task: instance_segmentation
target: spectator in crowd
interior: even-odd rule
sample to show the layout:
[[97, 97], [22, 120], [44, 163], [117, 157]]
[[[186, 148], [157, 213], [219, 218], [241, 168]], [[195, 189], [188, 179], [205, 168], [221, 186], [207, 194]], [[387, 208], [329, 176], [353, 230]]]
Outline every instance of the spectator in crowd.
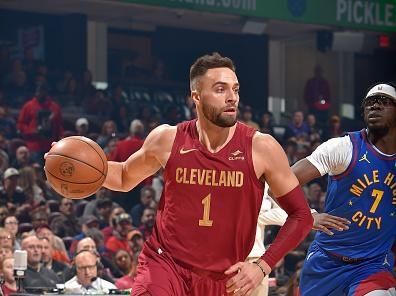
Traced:
[[141, 224], [141, 219], [145, 208], [150, 206], [151, 202], [155, 199], [156, 194], [154, 190], [151, 186], [147, 185], [140, 190], [140, 203], [139, 203], [132, 208], [131, 213], [132, 220], [135, 227], [139, 227]]
[[82, 239], [86, 237], [86, 235], [87, 231], [91, 228], [95, 228], [99, 229], [99, 222], [98, 218], [93, 215], [86, 215], [88, 216], [83, 216], [80, 218], [81, 232], [75, 236], [73, 237], [73, 241], [70, 248], [70, 254], [74, 254], [76, 249], [77, 243]]
[[[7, 106], [3, 105], [0, 105], [0, 129], [4, 134], [4, 135], [7, 139], [11, 139], [15, 137], [16, 135], [16, 125], [15, 121], [13, 117], [9, 115], [8, 108]], [[1, 104], [1, 100], [0, 99], [0, 104]]]
[[97, 253], [89, 250], [83, 250], [76, 254], [74, 261], [76, 271], [76, 275], [71, 279], [65, 283], [65, 292], [68, 293], [86, 294], [93, 293], [99, 293], [108, 294], [110, 289], [116, 289], [115, 285], [103, 279], [98, 276], [98, 260]]
[[[130, 123], [129, 136], [125, 139], [118, 142], [115, 148], [109, 157], [109, 160], [116, 161], [124, 161], [132, 154], [141, 148], [143, 144], [144, 130], [144, 126], [140, 120], [136, 119]], [[130, 209], [131, 207], [136, 201], [138, 199], [139, 191], [142, 186], [143, 185], [139, 185], [138, 187], [126, 193], [122, 193], [118, 192], [114, 195], [115, 201], [127, 209]]]
[[29, 149], [26, 146], [22, 145], [17, 148], [15, 154], [15, 159], [11, 164], [11, 166], [17, 169], [20, 169], [27, 166], [31, 166], [33, 165], [33, 161], [32, 161]]
[[[98, 271], [99, 275], [106, 280], [113, 282], [113, 277], [118, 278], [122, 276], [122, 273], [117, 266], [113, 263], [111, 259], [103, 255], [103, 249], [101, 252], [100, 247], [92, 237], [86, 237], [78, 242], [76, 249], [76, 254], [84, 250], [89, 250], [94, 252], [98, 252], [98, 259], [101, 263], [101, 267]], [[88, 232], [90, 232], [94, 229], [92, 229]]]
[[112, 111], [111, 114], [111, 118], [117, 125], [117, 129], [121, 132], [125, 132], [127, 131], [128, 121], [128, 107], [127, 100], [128, 102], [127, 96], [123, 89], [121, 85], [116, 85], [113, 90], [111, 100]]
[[67, 92], [67, 88], [71, 79], [73, 79], [73, 73], [68, 69], [66, 69], [63, 74], [63, 76], [62, 80], [58, 81], [56, 84], [56, 90], [60, 95], [64, 94]]
[[96, 141], [100, 147], [104, 148], [110, 139], [116, 135], [117, 131], [117, 127], [116, 123], [112, 120], [108, 120], [104, 122], [102, 127], [101, 132], [96, 140]]
[[292, 120], [287, 127], [285, 133], [284, 138], [285, 142], [291, 138], [295, 138], [299, 136], [302, 136], [308, 138], [309, 133], [310, 131], [308, 125], [305, 123], [304, 118], [304, 113], [301, 111], [298, 111], [294, 112]]
[[330, 85], [328, 81], [323, 77], [323, 70], [320, 65], [316, 65], [314, 69], [314, 76], [307, 81], [305, 85], [304, 92], [304, 99], [310, 113], [314, 114], [317, 118], [319, 122], [323, 123], [327, 121], [328, 116], [328, 112], [331, 106], [331, 98]]
[[[83, 80], [81, 86], [81, 91], [82, 101], [84, 101], [95, 94], [96, 90], [95, 86], [93, 84], [92, 77], [92, 73], [91, 71], [87, 69], [83, 74]], [[80, 104], [83, 102], [79, 102]]]
[[241, 117], [241, 121], [245, 123], [247, 125], [257, 130], [261, 129], [260, 128], [258, 124], [254, 121], [253, 120], [253, 114], [251, 106], [246, 105], [246, 106], [242, 108]]
[[322, 137], [323, 132], [322, 129], [317, 126], [316, 116], [313, 114], [308, 114], [307, 117], [307, 123], [309, 127], [309, 140], [311, 143], [315, 141], [320, 141]]
[[261, 121], [259, 122], [260, 130], [263, 133], [267, 134], [274, 135], [273, 125], [273, 121], [271, 112], [267, 111], [263, 113], [261, 117]]
[[36, 228], [35, 234], [40, 238], [45, 238], [51, 243], [53, 251], [52, 252], [52, 259], [63, 263], [67, 265], [70, 263], [70, 260], [64, 243], [62, 239], [54, 234], [48, 226], [47, 223]]
[[325, 140], [342, 136], [346, 133], [345, 132], [342, 127], [340, 117], [337, 115], [333, 115], [332, 117], [331, 115], [329, 122], [329, 126], [326, 130], [325, 136]]
[[113, 204], [112, 200], [108, 198], [103, 198], [105, 199], [99, 199], [97, 202], [97, 209], [99, 216], [99, 224], [100, 229], [103, 229], [105, 227], [109, 226], [108, 222], [109, 220], [113, 205]]
[[10, 167], [4, 172], [3, 177], [3, 183], [0, 187], [0, 201], [6, 204], [9, 209], [14, 209], [15, 206], [18, 207], [25, 203], [27, 199], [26, 195], [24, 194], [22, 189], [18, 185], [18, 181], [20, 174], [18, 170], [14, 168]]
[[[5, 170], [9, 167], [9, 157], [7, 153], [3, 150], [0, 147], [0, 176], [4, 174]], [[1, 131], [0, 133], [0, 139], [1, 137]]]
[[104, 242], [105, 244], [110, 237], [111, 237], [114, 230], [115, 229], [116, 219], [117, 216], [125, 212], [124, 208], [123, 208], [119, 206], [115, 206], [112, 210], [108, 221], [109, 226], [106, 227], [102, 229], [102, 233], [104, 234]]
[[67, 269], [68, 269], [68, 265], [60, 261], [56, 260], [53, 259], [53, 247], [51, 242], [45, 237], [41, 237], [40, 240], [42, 247], [42, 262], [43, 266], [53, 271], [61, 282], [64, 282], [64, 275]]
[[12, 238], [14, 242], [14, 246], [15, 250], [19, 250], [20, 248], [20, 243], [18, 235], [18, 227], [19, 223], [17, 217], [13, 215], [9, 215], [11, 216], [6, 217], [4, 221], [4, 228], [8, 231], [9, 231], [12, 236]]
[[113, 261], [121, 272], [122, 272], [123, 275], [127, 275], [130, 271], [132, 262], [130, 253], [122, 249], [121, 249], [117, 251], [116, 252], [113, 257]]
[[82, 99], [78, 90], [77, 83], [76, 79], [72, 78], [70, 78], [67, 83], [66, 88], [64, 93], [59, 96], [58, 95], [58, 100], [61, 105], [64, 106], [75, 106], [81, 104], [81, 99]]
[[8, 105], [15, 108], [19, 108], [25, 101], [26, 97], [27, 97], [29, 92], [29, 88], [27, 79], [26, 74], [24, 71], [20, 71], [13, 73], [10, 78], [12, 78], [7, 86], [8, 101]]
[[132, 260], [131, 268], [129, 273], [126, 275], [117, 280], [115, 284], [118, 289], [122, 290], [131, 289], [135, 280], [134, 280], [136, 276], [137, 272], [137, 256], [134, 256]]
[[0, 202], [0, 225], [4, 225], [5, 218], [9, 216], [10, 214], [10, 212], [8, 208], [6, 203], [2, 202]]
[[318, 211], [319, 213], [320, 209], [320, 204], [321, 200], [325, 194], [322, 189], [320, 184], [317, 182], [310, 182], [312, 183], [308, 184], [308, 190], [306, 196], [306, 197], [308, 200], [310, 207]]
[[29, 149], [32, 154], [33, 161], [41, 163], [43, 159], [44, 152], [46, 152], [50, 149], [52, 141], [53, 142], [60, 139], [63, 133], [62, 118], [60, 106], [47, 94], [49, 89], [47, 84], [44, 83], [37, 86], [35, 97], [28, 101], [23, 105], [18, 117], [17, 128], [25, 140]]
[[41, 204], [45, 204], [45, 200], [44, 195], [42, 190], [38, 185], [37, 183], [36, 172], [34, 168], [29, 166], [25, 166], [27, 167], [24, 167], [19, 170], [20, 174], [20, 176], [18, 182], [19, 185], [22, 189], [28, 201], [32, 207], [35, 207]]
[[1, 291], [1, 295], [5, 296], [9, 296], [17, 292], [17, 288], [16, 281], [14, 275], [14, 261], [13, 257], [7, 257], [1, 260], [0, 261], [0, 276], [3, 280], [0, 286]]
[[81, 227], [77, 218], [74, 211], [74, 201], [63, 197], [60, 201], [59, 209], [60, 215], [54, 218], [51, 222], [50, 228], [57, 236], [62, 237], [69, 236], [73, 237], [77, 235], [81, 232]]
[[145, 241], [143, 235], [140, 231], [141, 230], [133, 229], [135, 230], [131, 230], [127, 235], [128, 242], [133, 252], [134, 256], [136, 256], [139, 254], [143, 247], [144, 241]]
[[87, 118], [83, 117], [76, 119], [75, 125], [76, 135], [81, 136], [83, 136], [88, 137], [89, 127], [89, 122]]
[[13, 250], [14, 250], [14, 238], [11, 232], [8, 230], [2, 227], [0, 229], [0, 248], [7, 248]]
[[105, 245], [106, 249], [110, 256], [113, 256], [118, 250], [122, 249], [126, 251], [130, 254], [133, 255], [133, 254], [128, 242], [127, 237], [128, 232], [133, 229], [131, 216], [127, 213], [123, 213], [115, 217], [115, 228], [111, 237], [107, 241]]
[[112, 193], [111, 191], [103, 187], [102, 186], [95, 194], [95, 198], [89, 201], [88, 202], [84, 208], [83, 216], [89, 215], [93, 215], [97, 217], [97, 219], [100, 215], [98, 209], [97, 210], [98, 201], [104, 199], [111, 199]]
[[140, 120], [136, 119], [131, 122], [129, 131], [129, 135], [125, 140], [119, 141], [115, 149], [110, 157], [111, 161], [125, 161], [129, 156], [135, 152], [140, 149], [143, 144], [144, 130], [144, 126]]
[[24, 238], [21, 243], [22, 250], [27, 250], [27, 261], [28, 267], [26, 271], [25, 277], [23, 280], [23, 286], [27, 291], [31, 288], [37, 288], [41, 289], [46, 288], [56, 288], [56, 284], [60, 282], [56, 274], [51, 270], [45, 267], [41, 266], [42, 254], [42, 245], [38, 237], [34, 235], [32, 235]]
[[139, 229], [142, 233], [145, 240], [149, 239], [148, 238], [152, 233], [153, 228], [155, 221], [156, 210], [155, 209], [150, 207], [146, 207], [143, 211], [143, 213], [141, 219], [141, 223], [139, 227]]
[[4, 259], [10, 257], [14, 256], [13, 255], [14, 251], [11, 247], [5, 246], [1, 246], [0, 244], [0, 262]]

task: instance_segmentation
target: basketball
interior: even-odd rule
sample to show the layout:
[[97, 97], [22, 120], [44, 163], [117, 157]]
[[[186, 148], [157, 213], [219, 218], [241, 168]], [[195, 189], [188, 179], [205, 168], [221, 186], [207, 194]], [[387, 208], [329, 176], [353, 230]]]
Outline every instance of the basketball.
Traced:
[[45, 172], [47, 179], [55, 191], [66, 198], [75, 199], [79, 199], [87, 197], [97, 192], [102, 185], [106, 177], [108, 168], [106, 156], [100, 146], [95, 142], [88, 138], [80, 136], [72, 136], [63, 139], [56, 143], [47, 154], [45, 161]]

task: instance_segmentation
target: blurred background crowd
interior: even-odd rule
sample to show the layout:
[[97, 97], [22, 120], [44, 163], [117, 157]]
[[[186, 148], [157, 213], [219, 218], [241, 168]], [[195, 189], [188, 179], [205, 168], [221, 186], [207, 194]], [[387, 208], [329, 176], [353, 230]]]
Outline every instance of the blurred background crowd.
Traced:
[[[95, 250], [99, 261], [98, 276], [121, 289], [130, 289], [136, 272], [137, 258], [144, 242], [151, 233], [163, 185], [161, 170], [128, 193], [115, 192], [102, 188], [95, 195], [83, 200], [66, 200], [52, 190], [45, 177], [43, 154], [49, 150], [51, 142], [73, 135], [89, 137], [102, 147], [109, 160], [122, 161], [141, 147], [146, 136], [152, 129], [161, 124], [173, 124], [195, 118], [194, 105], [188, 93], [188, 67], [197, 55], [193, 45], [179, 36], [175, 56], [169, 53], [171, 45], [163, 43], [149, 55], [142, 53], [142, 38], [151, 39], [155, 44], [155, 36], [131, 29], [109, 29], [109, 38], [116, 43], [118, 34], [129, 36], [126, 45], [134, 38], [141, 44], [129, 50], [116, 51], [109, 44], [106, 77], [105, 82], [97, 64], [82, 58], [87, 51], [88, 60], [96, 54], [81, 48], [79, 28], [81, 14], [66, 20], [66, 11], [58, 12], [65, 18], [64, 25], [70, 24], [73, 35], [64, 29], [62, 56], [51, 43], [58, 42], [47, 24], [53, 21], [53, 11], [44, 13], [36, 6], [21, 1], [28, 11], [18, 12], [0, 7], [1, 23], [13, 25], [0, 31], [0, 272], [5, 280], [2, 290], [16, 290], [15, 281], [9, 273], [11, 263], [7, 260], [15, 250], [23, 249], [28, 251], [28, 273], [24, 285], [28, 287], [55, 287], [57, 283], [67, 283], [76, 273], [76, 267], [72, 262], [76, 253], [84, 249]], [[205, 50], [234, 54], [242, 85], [239, 120], [260, 131], [274, 136], [283, 147], [291, 165], [309, 154], [322, 142], [362, 126], [358, 102], [370, 82], [395, 79], [395, 68], [387, 58], [396, 50], [391, 48], [372, 50], [371, 54], [342, 53], [337, 56], [340, 72], [351, 60], [355, 62], [353, 77], [343, 75], [339, 80], [332, 67], [335, 54], [322, 48], [307, 49], [309, 58], [304, 69], [293, 69], [293, 63], [285, 68], [284, 79], [294, 70], [298, 87], [292, 84], [283, 93], [299, 91], [285, 99], [275, 99], [280, 95], [270, 78], [278, 64], [272, 66], [268, 55], [263, 62], [254, 59], [258, 52], [253, 49], [267, 34], [250, 36], [252, 49], [242, 45], [242, 37], [236, 41], [239, 49], [229, 50], [230, 44], [225, 41], [217, 46], [211, 32]], [[270, 275], [270, 295], [292, 295], [298, 280], [299, 271], [314, 233], [313, 231], [302, 244], [280, 262]], [[13, 42], [18, 34], [18, 28], [32, 27], [36, 34], [46, 30], [45, 54], [28, 42], [22, 47]], [[310, 206], [319, 212], [323, 211], [327, 180], [320, 179], [304, 187]], [[269, 245], [279, 230], [279, 226], [267, 226], [264, 244]], [[280, 46], [278, 38], [271, 41], [265, 40], [266, 53], [274, 54], [272, 47]], [[288, 43], [298, 56], [302, 48], [293, 47], [297, 39], [303, 42], [307, 35], [302, 35]], [[323, 39], [323, 27], [311, 27], [309, 32], [322, 32], [314, 38]], [[115, 16], [122, 15], [118, 6], [109, 5]], [[175, 14], [184, 19], [189, 10], [177, 10]], [[387, 64], [378, 73], [373, 71], [377, 66]], [[136, 10], [143, 9], [131, 4], [122, 4]], [[358, 89], [350, 98], [348, 88]], [[261, 73], [254, 67], [269, 67]], [[157, 8], [167, 14], [171, 8]], [[283, 23], [275, 33], [280, 37]], [[323, 65], [328, 67], [330, 79], [326, 77], [326, 69]], [[184, 21], [180, 30], [185, 30], [187, 25]], [[183, 31], [181, 36], [194, 35]], [[174, 36], [165, 30], [167, 38]], [[355, 85], [340, 85], [355, 81]], [[199, 53], [206, 53], [201, 45]], [[249, 90], [244, 93], [244, 82]], [[222, 38], [228, 32], [224, 28]], [[395, 34], [390, 34], [390, 43]], [[80, 4], [85, 1], [71, 1]], [[89, 68], [95, 64], [95, 71]]]

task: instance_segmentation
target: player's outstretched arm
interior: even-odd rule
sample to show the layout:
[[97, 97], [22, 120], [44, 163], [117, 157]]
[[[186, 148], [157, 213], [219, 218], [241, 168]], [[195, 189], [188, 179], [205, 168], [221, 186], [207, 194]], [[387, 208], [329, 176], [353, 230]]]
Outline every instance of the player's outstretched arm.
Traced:
[[169, 157], [176, 133], [176, 127], [165, 125], [161, 125], [153, 130], [147, 137], [142, 147], [128, 158], [125, 162], [118, 162], [108, 161], [108, 173], [103, 186], [111, 190], [128, 192], [129, 191], [145, 179], [158, 171], [162, 167], [164, 167]]

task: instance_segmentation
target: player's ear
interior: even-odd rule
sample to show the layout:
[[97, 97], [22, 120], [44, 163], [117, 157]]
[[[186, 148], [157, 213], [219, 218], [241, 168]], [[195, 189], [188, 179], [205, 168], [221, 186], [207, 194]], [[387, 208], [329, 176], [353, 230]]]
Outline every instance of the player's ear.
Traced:
[[199, 101], [200, 99], [200, 98], [199, 94], [197, 90], [192, 90], [191, 93], [191, 98], [195, 101]]

